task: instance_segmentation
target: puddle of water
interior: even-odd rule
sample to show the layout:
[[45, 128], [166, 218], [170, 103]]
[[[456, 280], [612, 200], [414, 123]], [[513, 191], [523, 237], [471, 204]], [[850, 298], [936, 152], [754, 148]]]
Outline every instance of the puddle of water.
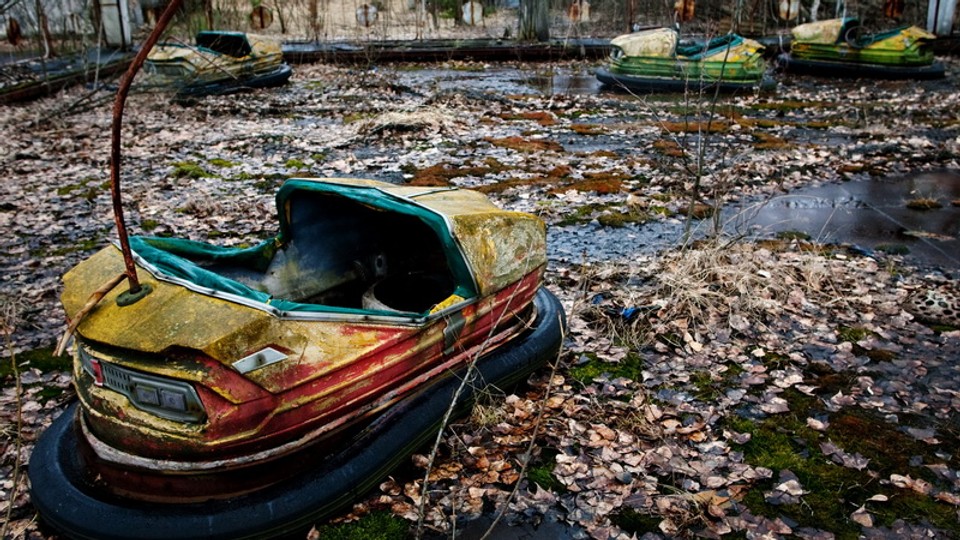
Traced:
[[523, 82], [545, 94], [556, 95], [598, 95], [601, 91], [602, 85], [592, 72], [585, 70], [558, 70], [550, 74], [542, 74], [527, 78]]
[[582, 95], [595, 95], [600, 93], [601, 85], [594, 75], [586, 69], [557, 68], [532, 74], [528, 71], [510, 67], [495, 66], [478, 71], [457, 71], [441, 68], [432, 68], [413, 70], [398, 70], [395, 75], [406, 84], [414, 88], [434, 88], [438, 90], [467, 90], [494, 92], [498, 95], [511, 94]]
[[[951, 205], [952, 201], [960, 200], [960, 172], [941, 171], [880, 180], [846, 182], [799, 190], [792, 194], [774, 199], [754, 210], [748, 210], [730, 220], [742, 231], [745, 224], [751, 231], [802, 231], [818, 241], [828, 243], [849, 243], [872, 249], [885, 246], [903, 246], [909, 249], [909, 256], [921, 263], [960, 269], [960, 207]], [[919, 198], [936, 199], [943, 207], [929, 210], [915, 210], [907, 207], [907, 202]]]
[[639, 255], [651, 255], [679, 245], [684, 229], [684, 222], [678, 219], [669, 219], [642, 225], [628, 224], [622, 227], [608, 227], [593, 223], [579, 225], [548, 228], [547, 239], [548, 257], [553, 260], [569, 263], [611, 261], [629, 261]]
[[[907, 257], [921, 265], [960, 270], [960, 207], [950, 204], [960, 198], [960, 171], [941, 171], [914, 174], [896, 178], [848, 182], [808, 188], [747, 208], [728, 208], [723, 211], [723, 220], [729, 233], [771, 236], [776, 232], [800, 231], [823, 243], [847, 243], [870, 249], [887, 246], [908, 248]], [[628, 261], [640, 254], [653, 254], [678, 245], [683, 237], [684, 223], [679, 218], [619, 228], [605, 227], [592, 223], [579, 226], [551, 227], [548, 231], [548, 253], [551, 259], [562, 262], [599, 261]], [[907, 209], [906, 202], [920, 197], [938, 200], [943, 207], [929, 210]], [[693, 237], [701, 236], [709, 229], [709, 222], [700, 222], [694, 231]]]

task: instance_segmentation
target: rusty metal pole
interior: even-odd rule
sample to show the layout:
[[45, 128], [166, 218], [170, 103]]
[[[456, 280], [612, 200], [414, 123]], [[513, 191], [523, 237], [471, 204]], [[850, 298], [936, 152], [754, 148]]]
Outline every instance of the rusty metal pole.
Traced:
[[115, 222], [125, 265], [125, 271], [129, 284], [129, 294], [134, 295], [141, 294], [141, 288], [130, 248], [124, 219], [120, 186], [121, 144], [121, 129], [124, 105], [134, 78], [151, 50], [181, 5], [182, 0], [171, 0], [158, 20], [154, 29], [143, 44], [121, 80], [113, 107], [113, 114], [110, 165], [111, 181], [111, 191]]

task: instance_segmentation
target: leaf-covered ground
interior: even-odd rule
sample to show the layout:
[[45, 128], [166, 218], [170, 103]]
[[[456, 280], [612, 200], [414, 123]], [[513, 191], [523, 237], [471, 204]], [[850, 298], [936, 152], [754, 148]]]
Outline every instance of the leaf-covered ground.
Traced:
[[[422, 502], [424, 530], [450, 534], [473, 518], [504, 507], [508, 523], [561, 522], [572, 536], [602, 538], [656, 535], [667, 537], [952, 537], [960, 535], [960, 422], [960, 333], [954, 328], [919, 323], [910, 302], [929, 290], [955, 292], [957, 269], [917, 268], [901, 256], [791, 240], [719, 239], [674, 248], [660, 255], [618, 254], [602, 261], [555, 254], [547, 275], [548, 286], [563, 299], [570, 327], [567, 346], [554, 367], [539, 372], [527, 386], [491, 395], [469, 419], [449, 428], [424, 487], [422, 471], [397, 475], [354, 509], [355, 517], [377, 508], [416, 522]], [[128, 224], [134, 234], [173, 235], [237, 246], [274, 234], [273, 193], [291, 176], [350, 176], [429, 185], [455, 184], [483, 190], [504, 207], [538, 213], [550, 226], [591, 226], [615, 232], [624, 224], [703, 217], [712, 206], [763, 197], [812, 184], [960, 167], [960, 95], [956, 77], [923, 83], [784, 79], [775, 95], [649, 97], [550, 94], [530, 81], [581, 70], [583, 65], [457, 65], [399, 66], [367, 70], [320, 65], [298, 66], [291, 86], [274, 91], [204, 99], [190, 107], [171, 104], [168, 94], [133, 94], [125, 114], [123, 180]], [[8, 535], [39, 535], [23, 472], [33, 441], [72, 396], [64, 364], [40, 350], [52, 346], [65, 325], [57, 301], [59, 278], [68, 268], [114, 238], [108, 179], [110, 96], [78, 89], [36, 103], [0, 108], [3, 129], [0, 261], [4, 349], [1, 482]], [[20, 374], [18, 384], [9, 359], [13, 354]], [[417, 455], [414, 472], [428, 460]]]

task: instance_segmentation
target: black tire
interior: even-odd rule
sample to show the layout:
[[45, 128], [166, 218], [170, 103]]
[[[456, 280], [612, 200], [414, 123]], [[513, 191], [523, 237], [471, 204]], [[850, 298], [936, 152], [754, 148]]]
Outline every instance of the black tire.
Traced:
[[777, 57], [778, 67], [783, 71], [791, 73], [821, 77], [862, 78], [887, 79], [905, 79], [928, 80], [945, 78], [945, 71], [944, 64], [940, 62], [934, 62], [930, 65], [910, 66], [901, 66], [822, 60], [813, 60], [802, 58], [797, 58], [788, 53], [783, 53]]
[[[436, 434], [461, 377], [446, 377], [431, 387], [395, 405], [379, 417], [344, 449], [326, 459], [307, 473], [253, 493], [226, 500], [184, 504], [161, 504], [121, 499], [98, 492], [83, 480], [83, 464], [77, 450], [79, 443], [76, 424], [77, 404], [72, 405], [42, 434], [31, 456], [29, 470], [32, 501], [44, 521], [69, 537], [87, 539], [228, 539], [280, 537], [304, 531], [312, 524], [331, 515], [362, 496]], [[486, 384], [508, 385], [522, 380], [558, 353], [564, 329], [563, 309], [554, 295], [542, 288], [534, 299], [539, 313], [532, 329], [477, 362], [478, 378], [466, 387], [459, 409], [465, 410]]]
[[224, 95], [246, 91], [251, 89], [276, 87], [287, 83], [292, 74], [292, 68], [287, 64], [282, 64], [269, 71], [240, 79], [228, 79], [215, 82], [188, 85], [178, 90], [174, 97], [174, 101], [183, 105], [194, 105], [202, 96], [213, 95]]

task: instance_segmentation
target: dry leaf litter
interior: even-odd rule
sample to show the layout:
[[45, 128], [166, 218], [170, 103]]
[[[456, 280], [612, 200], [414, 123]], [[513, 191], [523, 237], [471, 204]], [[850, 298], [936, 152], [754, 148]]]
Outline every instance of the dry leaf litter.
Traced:
[[[923, 326], [904, 306], [921, 290], [955, 290], [956, 270], [916, 269], [894, 254], [867, 256], [842, 246], [721, 239], [670, 249], [659, 256], [612, 250], [608, 261], [593, 261], [555, 247], [547, 279], [568, 310], [569, 340], [555, 367], [538, 372], [527, 385], [504, 393], [493, 390], [471, 417], [448, 428], [425, 486], [416, 474], [390, 479], [342, 520], [382, 507], [415, 522], [422, 503], [426, 530], [450, 535], [476, 517], [502, 508], [509, 523], [566, 522], [572, 537], [631, 538], [616, 518], [628, 511], [654, 521], [647, 537], [833, 538], [833, 533], [788, 518], [751, 512], [744, 501], [753, 493], [771, 506], [802, 507], [811, 493], [794, 472], [753, 465], [744, 455], [752, 434], [731, 428], [733, 418], [760, 421], [799, 414], [820, 440], [806, 451], [858, 473], [875, 493], [846, 511], [865, 538], [936, 537], [943, 533], [930, 524], [905, 518], [881, 525], [873, 515], [899, 493], [915, 493], [955, 510], [960, 504], [960, 464], [956, 455], [960, 401], [960, 334]], [[662, 101], [595, 95], [552, 95], [521, 88], [508, 91], [513, 78], [546, 66], [447, 65], [431, 68], [447, 75], [427, 79], [416, 71], [370, 70], [298, 65], [292, 86], [273, 92], [207, 98], [191, 108], [171, 105], [167, 94], [134, 94], [126, 109], [123, 180], [128, 222], [135, 234], [170, 234], [236, 246], [273, 234], [273, 192], [290, 176], [347, 176], [454, 184], [487, 190], [502, 207], [538, 213], [553, 227], [578, 211], [589, 236], [607, 214], [651, 209], [648, 219], [679, 223], [697, 178], [708, 203], [739, 203], [815, 183], [958, 167], [960, 98], [955, 79], [922, 85], [883, 82], [783, 83], [777, 95], [728, 97], [708, 124], [709, 99], [693, 96]], [[110, 106], [106, 98], [76, 106], [87, 91], [79, 88], [32, 104], [0, 107], [4, 130], [0, 261], [5, 357], [53, 344], [65, 325], [57, 301], [60, 275], [114, 237], [108, 181]], [[18, 381], [6, 379], [0, 398], [2, 425], [1, 502], [9, 537], [41, 538], [23, 474], [33, 442], [70, 399], [69, 373], [24, 367]], [[828, 437], [837, 416], [852, 410], [869, 411], [899, 433], [932, 448], [911, 470], [876, 471], [874, 462]], [[578, 367], [637, 364], [630, 377], [600, 373], [577, 379]], [[557, 485], [542, 487], [525, 476], [533, 466], [546, 463]], [[808, 396], [816, 411], [791, 410], [792, 396]], [[437, 166], [442, 174], [425, 180], [418, 172]], [[854, 342], [843, 336], [849, 327], [863, 330]], [[411, 464], [422, 468], [428, 458], [417, 454]]]

